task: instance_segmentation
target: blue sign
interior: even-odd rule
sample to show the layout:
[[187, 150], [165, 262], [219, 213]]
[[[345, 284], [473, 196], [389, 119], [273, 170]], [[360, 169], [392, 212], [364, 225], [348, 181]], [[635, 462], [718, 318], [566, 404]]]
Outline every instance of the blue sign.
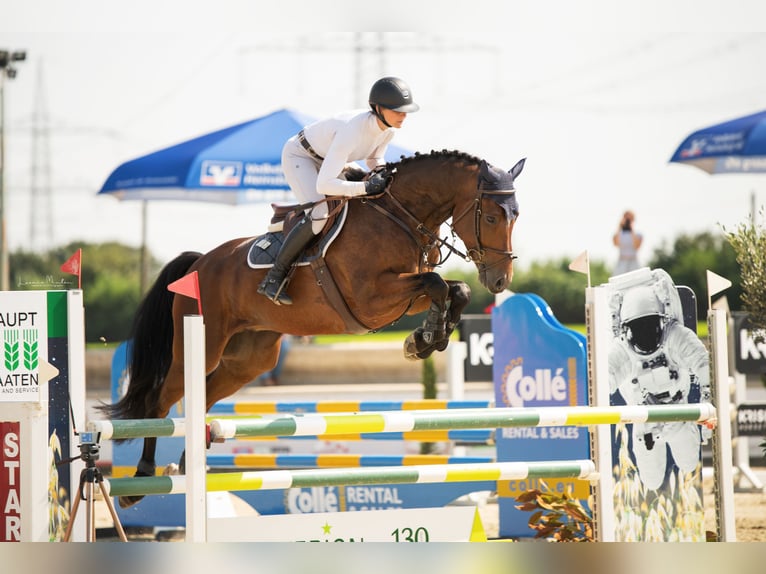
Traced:
[[[492, 328], [494, 336], [494, 354], [493, 375], [496, 406], [501, 407], [557, 407], [584, 406], [588, 404], [587, 381], [586, 342], [584, 336], [561, 325], [545, 301], [535, 294], [515, 294], [492, 311]], [[583, 427], [564, 426], [560, 427], [505, 428], [497, 430], [497, 461], [533, 461], [585, 459], [590, 457], [588, 430]], [[543, 488], [541, 481], [513, 481], [508, 485], [498, 487], [500, 520], [499, 533], [501, 537], [529, 537], [535, 533], [528, 526], [529, 514], [516, 509], [515, 496], [531, 488]], [[563, 492], [574, 483], [570, 480], [545, 479], [545, 487], [556, 492]]]

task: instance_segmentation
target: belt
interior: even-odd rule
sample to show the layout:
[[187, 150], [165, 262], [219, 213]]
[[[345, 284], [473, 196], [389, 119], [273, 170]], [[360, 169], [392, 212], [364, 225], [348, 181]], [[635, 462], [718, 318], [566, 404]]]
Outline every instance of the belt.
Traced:
[[311, 146], [309, 142], [308, 142], [306, 138], [303, 129], [298, 134], [298, 140], [303, 148], [315, 159], [321, 162], [324, 158], [317, 153]]

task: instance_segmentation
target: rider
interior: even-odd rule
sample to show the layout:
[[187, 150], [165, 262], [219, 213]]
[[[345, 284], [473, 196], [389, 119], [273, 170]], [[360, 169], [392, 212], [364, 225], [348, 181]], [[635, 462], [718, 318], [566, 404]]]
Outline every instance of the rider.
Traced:
[[[384, 77], [374, 83], [369, 94], [370, 110], [349, 112], [310, 124], [286, 142], [282, 154], [282, 166], [287, 182], [301, 203], [316, 202], [326, 196], [355, 196], [381, 193], [387, 184], [385, 174], [376, 171], [365, 181], [348, 181], [343, 171], [364, 172], [352, 163], [363, 159], [371, 170], [385, 165], [384, 153], [397, 128], [401, 127], [408, 113], [417, 111], [420, 107], [413, 100], [409, 85], [397, 77]], [[304, 249], [323, 228], [327, 219], [328, 211], [326, 201], [315, 205], [286, 236], [273, 266], [259, 286], [257, 292], [264, 295], [276, 304], [291, 305], [293, 300], [286, 294], [288, 271]]]

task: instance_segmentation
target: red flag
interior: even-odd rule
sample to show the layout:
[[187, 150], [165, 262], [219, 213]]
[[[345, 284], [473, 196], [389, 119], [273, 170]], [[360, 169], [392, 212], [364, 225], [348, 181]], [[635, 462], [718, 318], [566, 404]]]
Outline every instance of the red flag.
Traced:
[[62, 272], [69, 273], [78, 276], [78, 289], [81, 289], [81, 265], [82, 249], [78, 249], [60, 268]]
[[197, 300], [199, 315], [202, 315], [201, 301], [199, 287], [197, 270], [183, 277], [168, 285], [167, 288], [169, 291], [183, 295]]

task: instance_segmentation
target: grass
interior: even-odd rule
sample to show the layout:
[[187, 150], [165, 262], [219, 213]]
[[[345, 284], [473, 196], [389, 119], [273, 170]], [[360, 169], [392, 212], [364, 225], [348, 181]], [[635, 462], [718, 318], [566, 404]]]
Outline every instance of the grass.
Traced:
[[[314, 344], [326, 345], [342, 343], [359, 343], [363, 342], [374, 343], [403, 342], [411, 331], [384, 331], [382, 332], [363, 335], [318, 335], [313, 337]], [[97, 343], [87, 343], [87, 349], [114, 349], [118, 343], [107, 343], [99, 342]], [[707, 322], [698, 322], [698, 336], [703, 339], [707, 338], [708, 332]], [[584, 335], [586, 334], [584, 324], [567, 324], [566, 327]], [[457, 340], [459, 337], [456, 331], [452, 336], [452, 340]]]
[[[363, 335], [318, 335], [313, 338], [313, 343], [319, 344], [358, 343], [363, 342], [375, 343], [388, 342], [403, 342], [405, 338], [409, 335], [410, 331], [385, 331]], [[707, 338], [708, 334], [708, 324], [704, 321], [700, 321], [697, 326], [697, 334], [703, 340]], [[565, 327], [585, 335], [586, 331], [584, 324], [567, 324]], [[450, 339], [457, 340], [459, 337], [456, 331]]]

